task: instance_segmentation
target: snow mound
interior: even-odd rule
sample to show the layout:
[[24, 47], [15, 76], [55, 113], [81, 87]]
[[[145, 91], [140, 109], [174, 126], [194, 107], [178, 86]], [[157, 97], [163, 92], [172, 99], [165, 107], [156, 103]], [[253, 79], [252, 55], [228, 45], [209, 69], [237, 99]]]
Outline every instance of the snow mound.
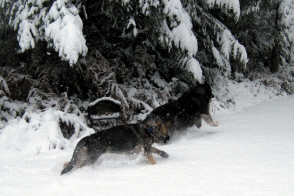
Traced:
[[[77, 116], [74, 114], [66, 113], [61, 111], [57, 111], [52, 109], [49, 109], [42, 112], [26, 112], [22, 118], [17, 118], [9, 121], [3, 129], [0, 129], [0, 146], [1, 151], [18, 151], [27, 154], [37, 154], [41, 152], [45, 152], [54, 149], [64, 149], [72, 146], [78, 142], [80, 138], [95, 133], [92, 129], [88, 128], [86, 124]], [[66, 123], [67, 125], [72, 124], [74, 128], [74, 132], [70, 139], [66, 139], [62, 134], [60, 126], [60, 122]]]

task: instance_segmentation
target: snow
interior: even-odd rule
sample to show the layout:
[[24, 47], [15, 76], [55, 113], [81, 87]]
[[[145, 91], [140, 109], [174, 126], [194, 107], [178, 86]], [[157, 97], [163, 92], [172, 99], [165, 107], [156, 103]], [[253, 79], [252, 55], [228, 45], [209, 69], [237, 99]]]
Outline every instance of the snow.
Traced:
[[37, 30], [34, 24], [31, 23], [27, 20], [23, 20], [20, 24], [19, 26], [18, 37], [19, 44], [21, 48], [22, 52], [30, 48], [34, 48], [35, 47], [35, 43], [34, 38], [37, 34]]
[[284, 28], [282, 29], [283, 33], [282, 35], [285, 37], [286, 43], [288, 43], [290, 50], [291, 61], [293, 61], [293, 57], [294, 53], [293, 51], [294, 35], [294, 16], [293, 12], [294, 4], [293, 0], [283, 0], [280, 5], [279, 9], [280, 15], [280, 25]]
[[[67, 0], [56, 0], [53, 4], [48, 13], [46, 17], [46, 21], [47, 25], [45, 29], [45, 36], [48, 41], [52, 39], [54, 46], [55, 50], [59, 52], [59, 56], [64, 59], [68, 60], [70, 64], [76, 63], [80, 54], [85, 56], [88, 50], [85, 39], [82, 32], [83, 24], [81, 19], [78, 14], [78, 10], [74, 6], [70, 7], [66, 7]], [[54, 22], [49, 23], [52, 19]]]
[[[5, 79], [1, 76], [0, 77], [0, 85], [2, 85], [4, 89], [5, 92], [10, 95], [10, 92], [7, 84]], [[0, 90], [0, 94], [1, 96], [1, 91], [3, 90]]]
[[107, 115], [103, 114], [99, 116], [95, 115], [91, 115], [91, 118], [95, 120], [109, 119], [113, 118], [117, 118], [121, 115], [118, 113], [114, 113], [111, 115], [112, 114]]
[[[23, 151], [22, 143], [12, 143], [16, 137], [23, 139], [34, 139], [24, 135], [24, 127], [18, 127], [18, 132], [14, 131], [4, 140], [5, 134], [0, 130], [1, 147], [0, 152], [0, 195], [143, 195], [246, 195], [254, 195], [277, 196], [292, 195], [294, 191], [294, 159], [293, 155], [294, 149], [293, 143], [294, 139], [293, 123], [294, 115], [293, 111], [294, 103], [294, 96], [285, 96], [250, 107], [238, 112], [221, 113], [213, 114], [213, 118], [220, 122], [219, 127], [211, 127], [204, 123], [200, 130], [192, 129], [175, 134], [168, 145], [153, 145], [166, 152], [171, 156], [167, 159], [154, 155], [157, 165], [150, 165], [139, 155], [124, 155], [110, 154], [102, 156], [94, 166], [85, 167], [74, 171], [64, 176], [59, 176], [64, 162], [69, 161], [72, 155], [74, 145], [63, 150], [57, 149], [37, 153], [29, 153]], [[2, 146], [10, 143], [19, 149], [7, 149]], [[52, 117], [48, 116], [48, 124]]]
[[170, 21], [168, 25], [166, 21], [163, 22], [162, 27], [163, 32], [167, 34], [169, 39], [171, 39], [171, 40], [176, 47], [181, 49], [183, 51], [188, 51], [188, 54], [190, 57], [196, 54], [198, 49], [198, 45], [197, 40], [193, 32], [192, 31], [192, 24], [191, 19], [188, 13], [183, 9], [181, 1], [177, 0], [173, 0], [169, 1], [166, 0], [162, 3], [164, 3], [163, 13], [168, 17]]
[[211, 9], [214, 6], [218, 6], [220, 8], [225, 8], [227, 10], [231, 10], [233, 11], [235, 15], [235, 19], [238, 20], [240, 16], [240, 5], [239, 0], [206, 0], [208, 1], [204, 1]]
[[116, 104], [121, 105], [121, 102], [110, 97], [104, 97], [97, 99], [94, 101], [90, 103], [89, 102], [89, 106], [91, 106], [95, 105], [99, 102], [104, 101], [110, 101], [115, 103]]
[[[18, 34], [17, 38], [22, 52], [35, 47], [35, 43], [40, 40], [45, 40], [49, 43], [48, 46], [52, 46], [59, 52], [59, 56], [63, 59], [68, 60], [71, 65], [77, 62], [79, 55], [86, 56], [87, 50], [86, 41], [82, 32], [83, 24], [78, 12], [78, 10], [69, 0], [57, 0], [53, 2], [51, 7], [47, 7], [42, 4], [46, 4], [44, 0], [35, 0], [25, 1], [19, 0], [11, 2], [2, 0], [0, 0], [1, 8], [7, 9], [7, 14], [10, 14], [9, 24], [16, 30], [18, 29]], [[7, 8], [3, 8], [6, 6], [6, 2], [11, 3]]]
[[127, 26], [127, 29], [129, 29], [132, 25], [133, 29], [133, 33], [134, 37], [136, 37], [138, 33], [137, 31], [135, 19], [132, 17], [129, 19], [129, 22]]
[[[15, 152], [21, 152], [24, 154], [33, 155], [49, 151], [56, 148], [60, 149], [72, 147], [73, 143], [77, 143], [80, 139], [77, 139], [94, 133], [94, 131], [86, 126], [84, 122], [82, 122], [80, 118], [74, 114], [58, 111], [51, 109], [45, 111], [40, 113], [34, 112], [26, 112], [22, 119], [16, 119], [8, 121], [8, 124], [2, 129], [0, 129], [0, 149]], [[70, 140], [65, 139], [62, 134], [59, 125], [60, 120], [68, 125], [68, 124], [72, 123], [75, 129], [74, 133]]]
[[202, 72], [202, 70], [199, 63], [195, 58], [192, 58], [188, 60], [186, 66], [186, 70], [191, 72], [196, 80], [200, 82], [202, 82], [203, 77]]
[[[240, 61], [243, 62], [244, 62], [245, 66], [248, 61], [247, 53], [245, 47], [242, 45], [234, 38], [229, 30], [225, 29], [221, 34], [219, 39], [219, 43], [220, 43], [222, 47], [221, 50], [227, 59], [229, 59], [231, 53], [235, 59], [239, 53], [240, 55]], [[233, 48], [233, 52], [231, 51]]]

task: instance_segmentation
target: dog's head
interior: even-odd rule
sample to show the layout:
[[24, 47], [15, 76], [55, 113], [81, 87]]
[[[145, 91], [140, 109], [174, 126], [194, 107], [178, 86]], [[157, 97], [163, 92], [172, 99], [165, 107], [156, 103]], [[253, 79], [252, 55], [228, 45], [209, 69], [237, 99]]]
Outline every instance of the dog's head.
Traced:
[[198, 97], [199, 95], [207, 99], [207, 100], [211, 100], [214, 96], [212, 93], [212, 90], [210, 86], [206, 81], [204, 84], [199, 84], [192, 87], [188, 89], [189, 90], [185, 92], [182, 96], [182, 98], [189, 97]]
[[162, 142], [166, 143], [170, 138], [170, 136], [168, 135], [171, 125], [171, 121], [169, 121], [165, 123], [163, 123], [161, 119], [156, 120], [158, 121], [152, 121], [154, 122], [150, 124], [147, 126], [151, 126], [148, 129], [149, 132], [154, 136], [157, 141], [155, 142]]

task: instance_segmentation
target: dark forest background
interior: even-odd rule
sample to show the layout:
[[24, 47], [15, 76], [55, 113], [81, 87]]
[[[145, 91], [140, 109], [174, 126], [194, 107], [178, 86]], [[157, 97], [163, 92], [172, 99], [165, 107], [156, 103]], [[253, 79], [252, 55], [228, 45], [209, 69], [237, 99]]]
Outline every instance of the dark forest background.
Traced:
[[[40, 11], [47, 7], [47, 13], [55, 1], [49, 0], [39, 4], [35, 1], [16, 1], [0, 2], [0, 92], [1, 120], [6, 122], [13, 118], [22, 117], [28, 108], [32, 107], [36, 110], [41, 111], [51, 108], [81, 116], [86, 112], [88, 103], [100, 97], [111, 97], [122, 102], [122, 123], [131, 122], [138, 115], [167, 102], [177, 99], [183, 92], [196, 83], [206, 81], [212, 86], [217, 101], [222, 102], [221, 106], [225, 108], [235, 101], [228, 95], [231, 90], [228, 83], [239, 83], [245, 80], [259, 82], [263, 85], [278, 89], [280, 93], [285, 92], [289, 94], [293, 93], [293, 44], [288, 32], [292, 29], [291, 20], [281, 10], [288, 6], [290, 17], [293, 11], [284, 1], [250, 0], [239, 0], [240, 13], [236, 13], [236, 8], [226, 4], [208, 3], [202, 0], [183, 0], [178, 2], [190, 17], [192, 25], [192, 31], [198, 41], [198, 52], [191, 56], [198, 61], [202, 71], [202, 80], [195, 78], [191, 70], [187, 69], [191, 55], [186, 51], [171, 41], [169, 43], [160, 41], [163, 34], [161, 28], [164, 21], [172, 31], [175, 23], [180, 23], [177, 15], [172, 16], [164, 11], [168, 1], [154, 1], [90, 0], [62, 1], [68, 10], [76, 8], [83, 24], [83, 32], [88, 50], [86, 54], [81, 54], [76, 62], [71, 63], [66, 59], [60, 57], [59, 51], [54, 48], [54, 44], [41, 33], [37, 36], [33, 32], [34, 47], [29, 47], [22, 51], [20, 45], [19, 21], [20, 11], [36, 7], [36, 11], [27, 17], [27, 21], [41, 18]], [[235, 52], [235, 45], [229, 46], [224, 45], [226, 41], [238, 44], [239, 49]], [[16, 102], [23, 103], [21, 108], [12, 106]], [[41, 23], [36, 26], [39, 33], [43, 31]], [[148, 3], [149, 7], [143, 9], [142, 2]], [[241, 51], [240, 46], [244, 46], [245, 51]], [[136, 22], [130, 23], [130, 19]]]

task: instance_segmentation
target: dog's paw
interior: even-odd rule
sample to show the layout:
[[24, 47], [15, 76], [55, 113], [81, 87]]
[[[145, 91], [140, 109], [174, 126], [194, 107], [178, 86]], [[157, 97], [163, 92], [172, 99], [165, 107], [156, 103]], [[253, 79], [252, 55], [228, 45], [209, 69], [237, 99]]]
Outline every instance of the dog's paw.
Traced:
[[201, 129], [202, 123], [196, 123], [196, 127], [199, 129], [200, 127]]
[[217, 120], [216, 123], [215, 121], [213, 126], [217, 127], [219, 124], [219, 122]]
[[166, 152], [162, 151], [160, 154], [160, 156], [164, 158], [168, 158], [169, 156]]

